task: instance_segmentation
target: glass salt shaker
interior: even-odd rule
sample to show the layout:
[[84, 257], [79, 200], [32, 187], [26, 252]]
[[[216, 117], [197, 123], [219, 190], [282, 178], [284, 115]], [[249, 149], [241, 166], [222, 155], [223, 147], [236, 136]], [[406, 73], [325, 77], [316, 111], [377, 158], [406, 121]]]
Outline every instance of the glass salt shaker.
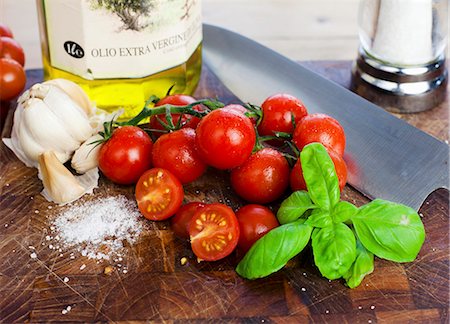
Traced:
[[361, 0], [359, 10], [359, 29], [360, 47], [358, 57], [354, 65], [352, 73], [352, 82], [354, 90], [360, 95], [392, 112], [405, 113], [419, 112], [435, 107], [445, 99], [448, 78], [448, 74], [445, 64], [445, 55], [447, 43], [448, 23], [448, 0]]

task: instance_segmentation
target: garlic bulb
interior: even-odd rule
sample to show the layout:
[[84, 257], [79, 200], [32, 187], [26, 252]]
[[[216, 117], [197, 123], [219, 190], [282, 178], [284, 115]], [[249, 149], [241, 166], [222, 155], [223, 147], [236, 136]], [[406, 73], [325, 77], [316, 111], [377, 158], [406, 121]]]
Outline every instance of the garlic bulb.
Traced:
[[[82, 89], [71, 81], [58, 79], [39, 84], [35, 84], [18, 99], [18, 104], [14, 114], [13, 126], [10, 138], [4, 138], [3, 142], [10, 148], [23, 163], [29, 167], [37, 167], [39, 171], [38, 176], [43, 181], [44, 187], [42, 194], [47, 200], [62, 204], [70, 202], [93, 190], [97, 187], [99, 176], [97, 165], [100, 146], [90, 145], [94, 141], [102, 139], [98, 132], [102, 129], [104, 121], [110, 121], [121, 113], [120, 111], [115, 113], [97, 112]], [[85, 173], [80, 176], [75, 176], [62, 164], [70, 160], [73, 155], [72, 165], [78, 173]]]
[[59, 88], [50, 84], [36, 84], [29, 89], [19, 98], [17, 107], [15, 113], [11, 139], [3, 139], [4, 143], [13, 151], [20, 160], [30, 167], [37, 167], [39, 155], [47, 151], [53, 151], [61, 163], [63, 163], [69, 160], [75, 150], [85, 141], [95, 133], [95, 129], [91, 126], [90, 119], [85, 111], [67, 94]]

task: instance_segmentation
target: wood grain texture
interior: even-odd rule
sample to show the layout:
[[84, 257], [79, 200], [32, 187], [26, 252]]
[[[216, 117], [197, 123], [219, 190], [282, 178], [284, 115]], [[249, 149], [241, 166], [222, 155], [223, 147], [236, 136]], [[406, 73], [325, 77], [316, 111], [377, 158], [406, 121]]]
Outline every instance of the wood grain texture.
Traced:
[[[149, 321], [175, 323], [299, 323], [307, 322], [352, 323], [398, 323], [447, 322], [449, 301], [449, 207], [448, 190], [439, 190], [431, 194], [420, 210], [428, 237], [416, 262], [402, 264], [376, 259], [374, 273], [368, 276], [358, 288], [352, 290], [345, 287], [342, 280], [330, 281], [323, 278], [312, 264], [311, 250], [307, 249], [279, 272], [267, 278], [253, 281], [243, 280], [233, 271], [238, 259], [234, 254], [222, 261], [197, 263], [188, 243], [176, 238], [166, 222], [153, 223], [143, 220], [147, 227], [135, 245], [129, 247], [120, 265], [114, 264], [114, 270], [110, 276], [102, 274], [107, 262], [99, 263], [81, 256], [74, 250], [57, 251], [49, 248], [46, 238], [52, 218], [65, 208], [49, 203], [39, 195], [42, 187], [36, 176], [36, 170], [24, 167], [2, 143], [0, 147], [0, 322], [84, 322]], [[210, 169], [203, 177], [191, 184], [185, 186], [186, 201], [224, 202], [237, 209], [244, 202], [231, 192], [227, 173]], [[426, 113], [399, 117], [443, 140], [448, 140], [448, 102]], [[350, 62], [331, 62], [304, 62], [303, 65], [347, 87], [350, 81]], [[223, 101], [232, 102], [236, 100], [205, 67], [196, 97], [217, 96]], [[133, 188], [115, 185], [101, 177], [100, 186], [95, 192], [96, 197], [122, 194], [133, 200]], [[365, 203], [367, 199], [347, 185], [343, 193], [343, 198], [358, 205]], [[41, 71], [29, 71], [29, 83], [36, 82], [42, 78]], [[9, 118], [2, 136], [9, 135], [11, 122]], [[179, 262], [184, 256], [189, 260], [185, 266]], [[90, 200], [93, 196], [85, 196], [81, 200]], [[29, 257], [34, 251], [36, 259]], [[63, 314], [69, 305], [71, 310]], [[70, 253], [77, 256], [71, 260]]]

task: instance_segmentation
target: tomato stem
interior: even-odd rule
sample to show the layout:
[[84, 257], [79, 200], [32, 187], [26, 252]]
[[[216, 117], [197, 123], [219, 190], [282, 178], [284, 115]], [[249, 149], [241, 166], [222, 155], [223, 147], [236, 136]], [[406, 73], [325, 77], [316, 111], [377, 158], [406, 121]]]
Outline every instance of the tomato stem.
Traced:
[[[138, 124], [144, 119], [156, 115], [165, 115], [169, 123], [169, 119], [167, 117], [174, 113], [186, 114], [201, 118], [208, 114], [211, 111], [220, 108], [225, 107], [223, 103], [217, 100], [213, 99], [203, 99], [199, 100], [187, 105], [183, 106], [178, 106], [167, 104], [161, 106], [155, 107], [150, 107], [150, 105], [155, 103], [154, 101], [149, 99], [144, 106], [140, 113], [131, 119], [127, 121], [123, 122], [117, 122], [116, 125], [121, 126], [134, 126]], [[204, 105], [207, 109], [203, 111], [197, 111], [192, 108], [197, 105]]]

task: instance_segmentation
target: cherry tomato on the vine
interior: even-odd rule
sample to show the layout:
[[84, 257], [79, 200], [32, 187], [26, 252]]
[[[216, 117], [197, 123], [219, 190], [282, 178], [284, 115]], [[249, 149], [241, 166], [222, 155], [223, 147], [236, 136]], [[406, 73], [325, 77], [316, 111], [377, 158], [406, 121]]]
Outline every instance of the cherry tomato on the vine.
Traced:
[[250, 156], [256, 141], [256, 135], [255, 130], [250, 119], [243, 114], [232, 110], [217, 109], [202, 118], [196, 129], [198, 151], [201, 157], [207, 164], [219, 169], [230, 169], [238, 166], [245, 162], [248, 157]]
[[4, 24], [0, 23], [0, 36], [3, 36], [13, 38], [13, 34], [10, 28]]
[[0, 58], [0, 100], [5, 101], [10, 100], [14, 98], [19, 95], [24, 88], [26, 83], [26, 76], [23, 67], [17, 62], [11, 59], [5, 58]]
[[153, 155], [152, 153], [153, 165], [156, 167], [161, 167], [166, 169], [173, 173], [183, 184], [191, 182], [195, 180], [203, 174], [207, 167], [197, 152], [196, 139], [195, 141], [196, 134], [194, 129], [190, 128], [183, 128], [163, 135], [156, 140], [153, 146]]
[[283, 155], [277, 150], [270, 148], [265, 148], [251, 155], [245, 162], [245, 163], [231, 171], [231, 183], [234, 190], [239, 196], [250, 202], [261, 203], [268, 203], [275, 200], [281, 196], [289, 185], [289, 173], [290, 171], [288, 163]]
[[238, 243], [238, 247], [242, 253], [247, 252], [256, 241], [268, 232], [279, 225], [278, 220], [270, 209], [264, 206], [255, 204], [251, 204], [241, 207], [236, 213], [240, 228], [240, 235]]
[[258, 128], [259, 135], [268, 135], [273, 136], [275, 132], [283, 132], [292, 134], [294, 130], [293, 119], [296, 125], [297, 125], [301, 119], [307, 115], [307, 110], [303, 103], [297, 98], [288, 94], [275, 94], [275, 95], [268, 97], [261, 105], [263, 116]]
[[206, 206], [206, 204], [199, 202], [191, 202], [181, 206], [176, 213], [170, 220], [172, 229], [176, 235], [182, 238], [189, 238], [189, 225], [192, 218], [196, 211]]
[[316, 113], [318, 114], [311, 114], [303, 118], [296, 127], [293, 136], [293, 142], [300, 150], [308, 144], [315, 142], [322, 143], [325, 147], [333, 150], [343, 157], [345, 146], [345, 135], [344, 130], [337, 120], [325, 114]]
[[[155, 105], [155, 107], [162, 106], [166, 104], [170, 104], [176, 106], [183, 106], [188, 105], [196, 101], [196, 99], [188, 95], [180, 94], [176, 94], [167, 96], [159, 100]], [[195, 129], [200, 121], [200, 118], [187, 114], [182, 114], [174, 113], [171, 114], [173, 123], [176, 126], [179, 121], [181, 114], [181, 120], [182, 128], [191, 128]], [[162, 122], [167, 123], [165, 115], [156, 115], [151, 117], [149, 125], [151, 129], [154, 129], [164, 131], [164, 127], [160, 123], [158, 120], [158, 117]], [[202, 111], [203, 107], [201, 105], [197, 105], [192, 108], [198, 111]], [[157, 137], [161, 136], [164, 132], [152, 132]]]
[[[245, 107], [239, 104], [230, 104], [220, 108], [226, 110], [230, 110], [235, 111], [241, 113], [245, 115], [248, 111]], [[255, 125], [256, 123], [256, 119], [254, 118], [250, 118], [251, 122]]]
[[11, 38], [7, 37], [0, 37], [0, 57], [3, 58], [8, 58], [13, 60], [17, 62], [22, 66], [24, 66], [25, 62], [25, 57], [23, 49], [19, 43], [15, 40]]
[[221, 259], [231, 254], [237, 245], [240, 233], [239, 225], [235, 214], [231, 208], [223, 204], [217, 203], [212, 203], [196, 211], [190, 222], [189, 229], [190, 239], [193, 252], [197, 256], [199, 260], [214, 261]]
[[144, 217], [150, 220], [164, 220], [175, 214], [180, 207], [184, 197], [184, 193], [182, 185], [174, 175], [167, 170], [159, 168], [153, 168], [143, 173], [136, 184], [135, 195], [139, 210], [140, 210]]
[[[328, 153], [330, 156], [334, 164], [339, 183], [339, 187], [342, 192], [343, 189], [347, 181], [347, 167], [345, 162], [341, 155], [330, 149], [327, 149]], [[291, 171], [290, 176], [290, 186], [293, 191], [302, 190], [307, 190], [305, 181], [303, 175], [300, 158], [299, 158]]]
[[111, 138], [104, 143], [101, 148], [99, 154], [99, 167], [104, 175], [115, 183], [124, 184], [134, 184], [144, 172], [151, 167], [152, 157], [152, 148], [153, 144], [151, 138], [141, 128], [134, 126], [124, 126], [114, 130]]

